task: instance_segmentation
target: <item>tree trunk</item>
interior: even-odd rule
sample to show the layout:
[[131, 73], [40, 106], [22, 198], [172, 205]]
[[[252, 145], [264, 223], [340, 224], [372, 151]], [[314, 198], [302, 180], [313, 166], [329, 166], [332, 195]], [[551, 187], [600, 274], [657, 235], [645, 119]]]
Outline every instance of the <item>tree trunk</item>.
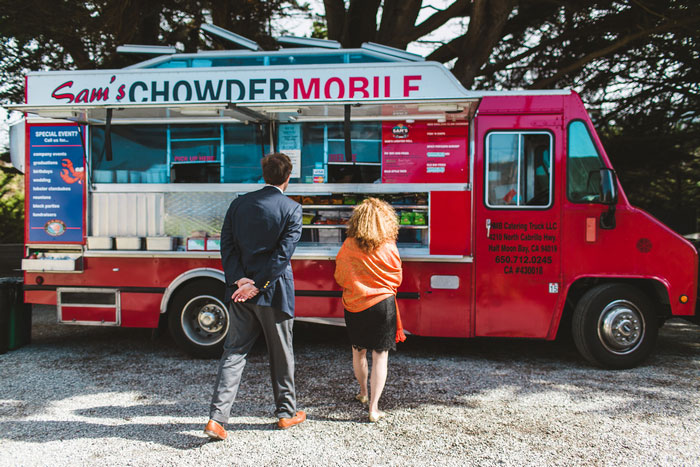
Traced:
[[376, 17], [381, 0], [351, 0], [349, 7], [347, 12], [342, 42], [343, 47], [350, 48], [360, 47], [363, 42], [368, 41], [376, 41], [377, 29]]
[[376, 41], [381, 44], [401, 49], [405, 49], [413, 36], [412, 31], [414, 28], [418, 15], [421, 9], [422, 0], [385, 0], [383, 7], [382, 18], [379, 30], [377, 34]]
[[343, 0], [324, 0], [324, 5], [325, 9], [328, 34], [328, 38], [334, 40], [341, 41], [342, 39], [344, 28], [346, 12]]
[[459, 48], [457, 61], [452, 72], [467, 89], [471, 87], [477, 74], [492, 52], [494, 47], [501, 39], [503, 29], [516, 3], [516, 0], [474, 0], [473, 10], [466, 35], [456, 44]]

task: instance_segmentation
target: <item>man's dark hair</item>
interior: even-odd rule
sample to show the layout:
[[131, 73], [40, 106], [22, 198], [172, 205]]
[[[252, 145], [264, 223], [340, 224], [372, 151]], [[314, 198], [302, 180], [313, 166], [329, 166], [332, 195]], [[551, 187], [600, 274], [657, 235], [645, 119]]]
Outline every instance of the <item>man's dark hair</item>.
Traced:
[[261, 162], [262, 166], [263, 178], [267, 184], [278, 186], [284, 183], [292, 172], [292, 164], [290, 159], [286, 154], [280, 153], [274, 153], [264, 156]]

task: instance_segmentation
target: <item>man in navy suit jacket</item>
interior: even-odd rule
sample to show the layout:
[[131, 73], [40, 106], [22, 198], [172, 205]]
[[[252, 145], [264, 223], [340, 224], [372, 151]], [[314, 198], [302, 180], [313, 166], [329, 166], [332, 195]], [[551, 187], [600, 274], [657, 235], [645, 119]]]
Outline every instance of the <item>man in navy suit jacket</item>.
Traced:
[[263, 189], [237, 197], [229, 207], [221, 230], [221, 253], [226, 282], [226, 300], [228, 304], [230, 324], [210, 409], [210, 419], [204, 432], [213, 439], [225, 439], [227, 435], [223, 426], [228, 420], [248, 354], [261, 332], [265, 337], [269, 354], [278, 428], [287, 428], [303, 422], [306, 418], [304, 411], [297, 411], [294, 381], [294, 358], [292, 344], [292, 328], [294, 313], [294, 283], [290, 261], [302, 231], [302, 206], [282, 194], [288, 185], [292, 169], [291, 161], [285, 154], [275, 153], [262, 158], [263, 177], [267, 184]]

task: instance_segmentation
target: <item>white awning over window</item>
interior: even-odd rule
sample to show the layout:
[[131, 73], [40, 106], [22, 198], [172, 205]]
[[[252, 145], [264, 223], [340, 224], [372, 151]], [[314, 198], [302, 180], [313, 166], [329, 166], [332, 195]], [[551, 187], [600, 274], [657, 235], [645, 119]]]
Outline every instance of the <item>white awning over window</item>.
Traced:
[[320, 103], [312, 102], [281, 105], [269, 103], [265, 104], [243, 105], [224, 102], [214, 102], [203, 104], [162, 104], [136, 104], [128, 106], [104, 105], [63, 105], [59, 106], [11, 105], [8, 109], [34, 114], [40, 117], [66, 120], [98, 125], [105, 124], [108, 119], [108, 111], [111, 111], [111, 124], [190, 123], [263, 122], [269, 121], [290, 122], [317, 121], [344, 121], [346, 106], [350, 105], [350, 121], [433, 120], [444, 121], [467, 120], [474, 115], [479, 99], [455, 99], [453, 100], [425, 100], [378, 103], [354, 103], [348, 102]]

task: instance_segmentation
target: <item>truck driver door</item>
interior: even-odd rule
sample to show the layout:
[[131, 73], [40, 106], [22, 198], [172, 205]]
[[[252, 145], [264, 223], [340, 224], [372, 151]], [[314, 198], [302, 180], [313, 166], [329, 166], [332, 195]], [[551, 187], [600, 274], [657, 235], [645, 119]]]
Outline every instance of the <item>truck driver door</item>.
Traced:
[[475, 222], [473, 236], [475, 240], [475, 336], [501, 336], [545, 338], [552, 327], [553, 313], [562, 295], [560, 269], [561, 247], [560, 196], [556, 183], [560, 179], [555, 155], [562, 152], [561, 115], [484, 115], [477, 116], [475, 174]]

